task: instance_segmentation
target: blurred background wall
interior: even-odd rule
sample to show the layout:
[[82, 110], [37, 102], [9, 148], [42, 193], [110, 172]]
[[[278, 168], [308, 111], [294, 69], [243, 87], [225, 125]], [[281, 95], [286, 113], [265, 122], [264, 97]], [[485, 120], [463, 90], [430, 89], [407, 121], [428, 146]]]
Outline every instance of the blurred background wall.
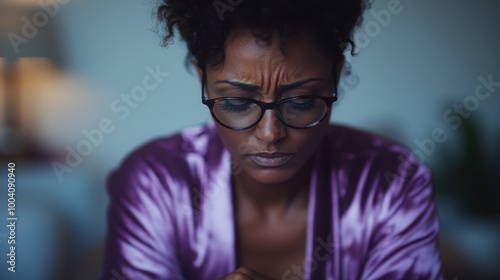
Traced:
[[[1, 186], [7, 183], [7, 162], [16, 162], [17, 273], [8, 272], [6, 264], [8, 229], [0, 226], [0, 279], [94, 279], [99, 269], [104, 238], [107, 201], [105, 190], [106, 175], [133, 149], [152, 138], [169, 135], [184, 127], [205, 122], [211, 117], [200, 101], [200, 88], [196, 77], [184, 68], [185, 46], [178, 40], [167, 48], [160, 47], [152, 15], [155, 1], [39, 0], [0, 0], [0, 122]], [[360, 54], [350, 60], [351, 73], [342, 80], [341, 100], [334, 107], [332, 121], [384, 134], [403, 143], [413, 150], [415, 156], [433, 169], [441, 226], [441, 245], [446, 279], [500, 279], [500, 194], [500, 54], [500, 2], [494, 0], [468, 1], [394, 0], [377, 0], [367, 14], [355, 38]], [[0, 221], [7, 222], [7, 191], [1, 187]], [[154, 88], [144, 89], [143, 80], [149, 76], [156, 82]], [[133, 92], [142, 94], [135, 99], [129, 99]]]

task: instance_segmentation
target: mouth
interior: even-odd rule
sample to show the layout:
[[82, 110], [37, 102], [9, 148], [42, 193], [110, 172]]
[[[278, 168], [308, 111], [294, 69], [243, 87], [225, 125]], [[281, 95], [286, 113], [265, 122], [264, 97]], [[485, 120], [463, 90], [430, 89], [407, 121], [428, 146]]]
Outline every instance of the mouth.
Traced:
[[293, 156], [293, 154], [289, 153], [258, 153], [254, 154], [250, 154], [246, 156], [253, 161], [256, 164], [261, 167], [268, 168], [275, 168], [280, 167], [286, 164]]

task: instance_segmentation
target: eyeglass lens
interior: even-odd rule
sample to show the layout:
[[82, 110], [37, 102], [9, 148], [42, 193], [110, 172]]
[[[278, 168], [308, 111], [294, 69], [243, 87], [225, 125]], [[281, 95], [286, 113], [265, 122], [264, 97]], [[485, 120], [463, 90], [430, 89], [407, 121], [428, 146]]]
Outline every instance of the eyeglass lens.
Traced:
[[[279, 118], [286, 124], [296, 127], [307, 127], [317, 122], [323, 118], [327, 110], [327, 103], [323, 100], [319, 98], [297, 98], [280, 104], [277, 109]], [[236, 99], [221, 99], [216, 102], [213, 107], [213, 113], [218, 120], [229, 127], [239, 129], [251, 126], [257, 122], [262, 114], [262, 108], [255, 103], [245, 100], [240, 100]]]

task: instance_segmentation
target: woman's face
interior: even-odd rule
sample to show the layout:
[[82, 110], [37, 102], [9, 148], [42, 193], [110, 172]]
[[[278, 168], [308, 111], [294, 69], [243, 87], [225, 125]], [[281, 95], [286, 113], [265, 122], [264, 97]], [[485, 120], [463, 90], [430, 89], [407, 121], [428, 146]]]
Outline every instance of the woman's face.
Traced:
[[[335, 89], [332, 59], [327, 57], [310, 32], [301, 32], [294, 35], [287, 40], [284, 54], [279, 47], [279, 37], [275, 34], [271, 44], [262, 44], [249, 30], [238, 30], [231, 33], [226, 43], [225, 60], [223, 66], [218, 69], [207, 67], [207, 78], [208, 98], [227, 97], [244, 97], [266, 102], [274, 102], [285, 98], [303, 95], [312, 95], [331, 96]], [[259, 183], [269, 185], [286, 183], [296, 178], [317, 148], [327, 130], [330, 113], [315, 127], [304, 129], [296, 129], [285, 126], [278, 118], [275, 110], [267, 110], [258, 124], [248, 129], [240, 131], [231, 130], [216, 123], [219, 135], [232, 157], [233, 163], [237, 164], [245, 176]], [[295, 88], [282, 86], [295, 84]]]

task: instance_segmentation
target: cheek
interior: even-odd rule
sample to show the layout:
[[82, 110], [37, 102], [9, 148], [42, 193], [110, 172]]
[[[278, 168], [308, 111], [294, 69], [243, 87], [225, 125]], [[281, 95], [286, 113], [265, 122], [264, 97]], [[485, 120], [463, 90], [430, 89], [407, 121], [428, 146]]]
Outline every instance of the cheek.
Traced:
[[324, 136], [327, 129], [328, 123], [325, 125], [319, 125], [311, 130], [309, 132], [308, 130], [298, 131], [298, 135], [295, 135], [295, 147], [297, 150], [297, 152], [304, 156], [309, 156], [317, 149], [319, 144], [322, 140]]
[[315, 127], [313, 131], [308, 131], [308, 133], [303, 135], [297, 136], [295, 143], [295, 147], [298, 157], [298, 161], [302, 163], [306, 162], [317, 150], [325, 135], [326, 127], [320, 126], [322, 127]]
[[304, 139], [303, 140], [300, 144], [296, 146], [297, 152], [301, 157], [308, 157], [315, 151], [317, 147], [317, 143], [316, 138], [309, 138], [311, 137]]
[[236, 157], [241, 150], [244, 145], [241, 143], [245, 143], [245, 140], [249, 138], [242, 132], [231, 131], [219, 125], [217, 125], [217, 132], [224, 145], [229, 152], [230, 152], [231, 156]]
[[244, 131], [235, 131], [229, 130], [221, 126], [217, 126], [218, 133], [223, 143], [230, 153], [233, 159], [239, 160], [243, 154], [254, 153], [261, 150], [261, 145], [259, 145], [258, 141], [252, 133], [252, 130]]

